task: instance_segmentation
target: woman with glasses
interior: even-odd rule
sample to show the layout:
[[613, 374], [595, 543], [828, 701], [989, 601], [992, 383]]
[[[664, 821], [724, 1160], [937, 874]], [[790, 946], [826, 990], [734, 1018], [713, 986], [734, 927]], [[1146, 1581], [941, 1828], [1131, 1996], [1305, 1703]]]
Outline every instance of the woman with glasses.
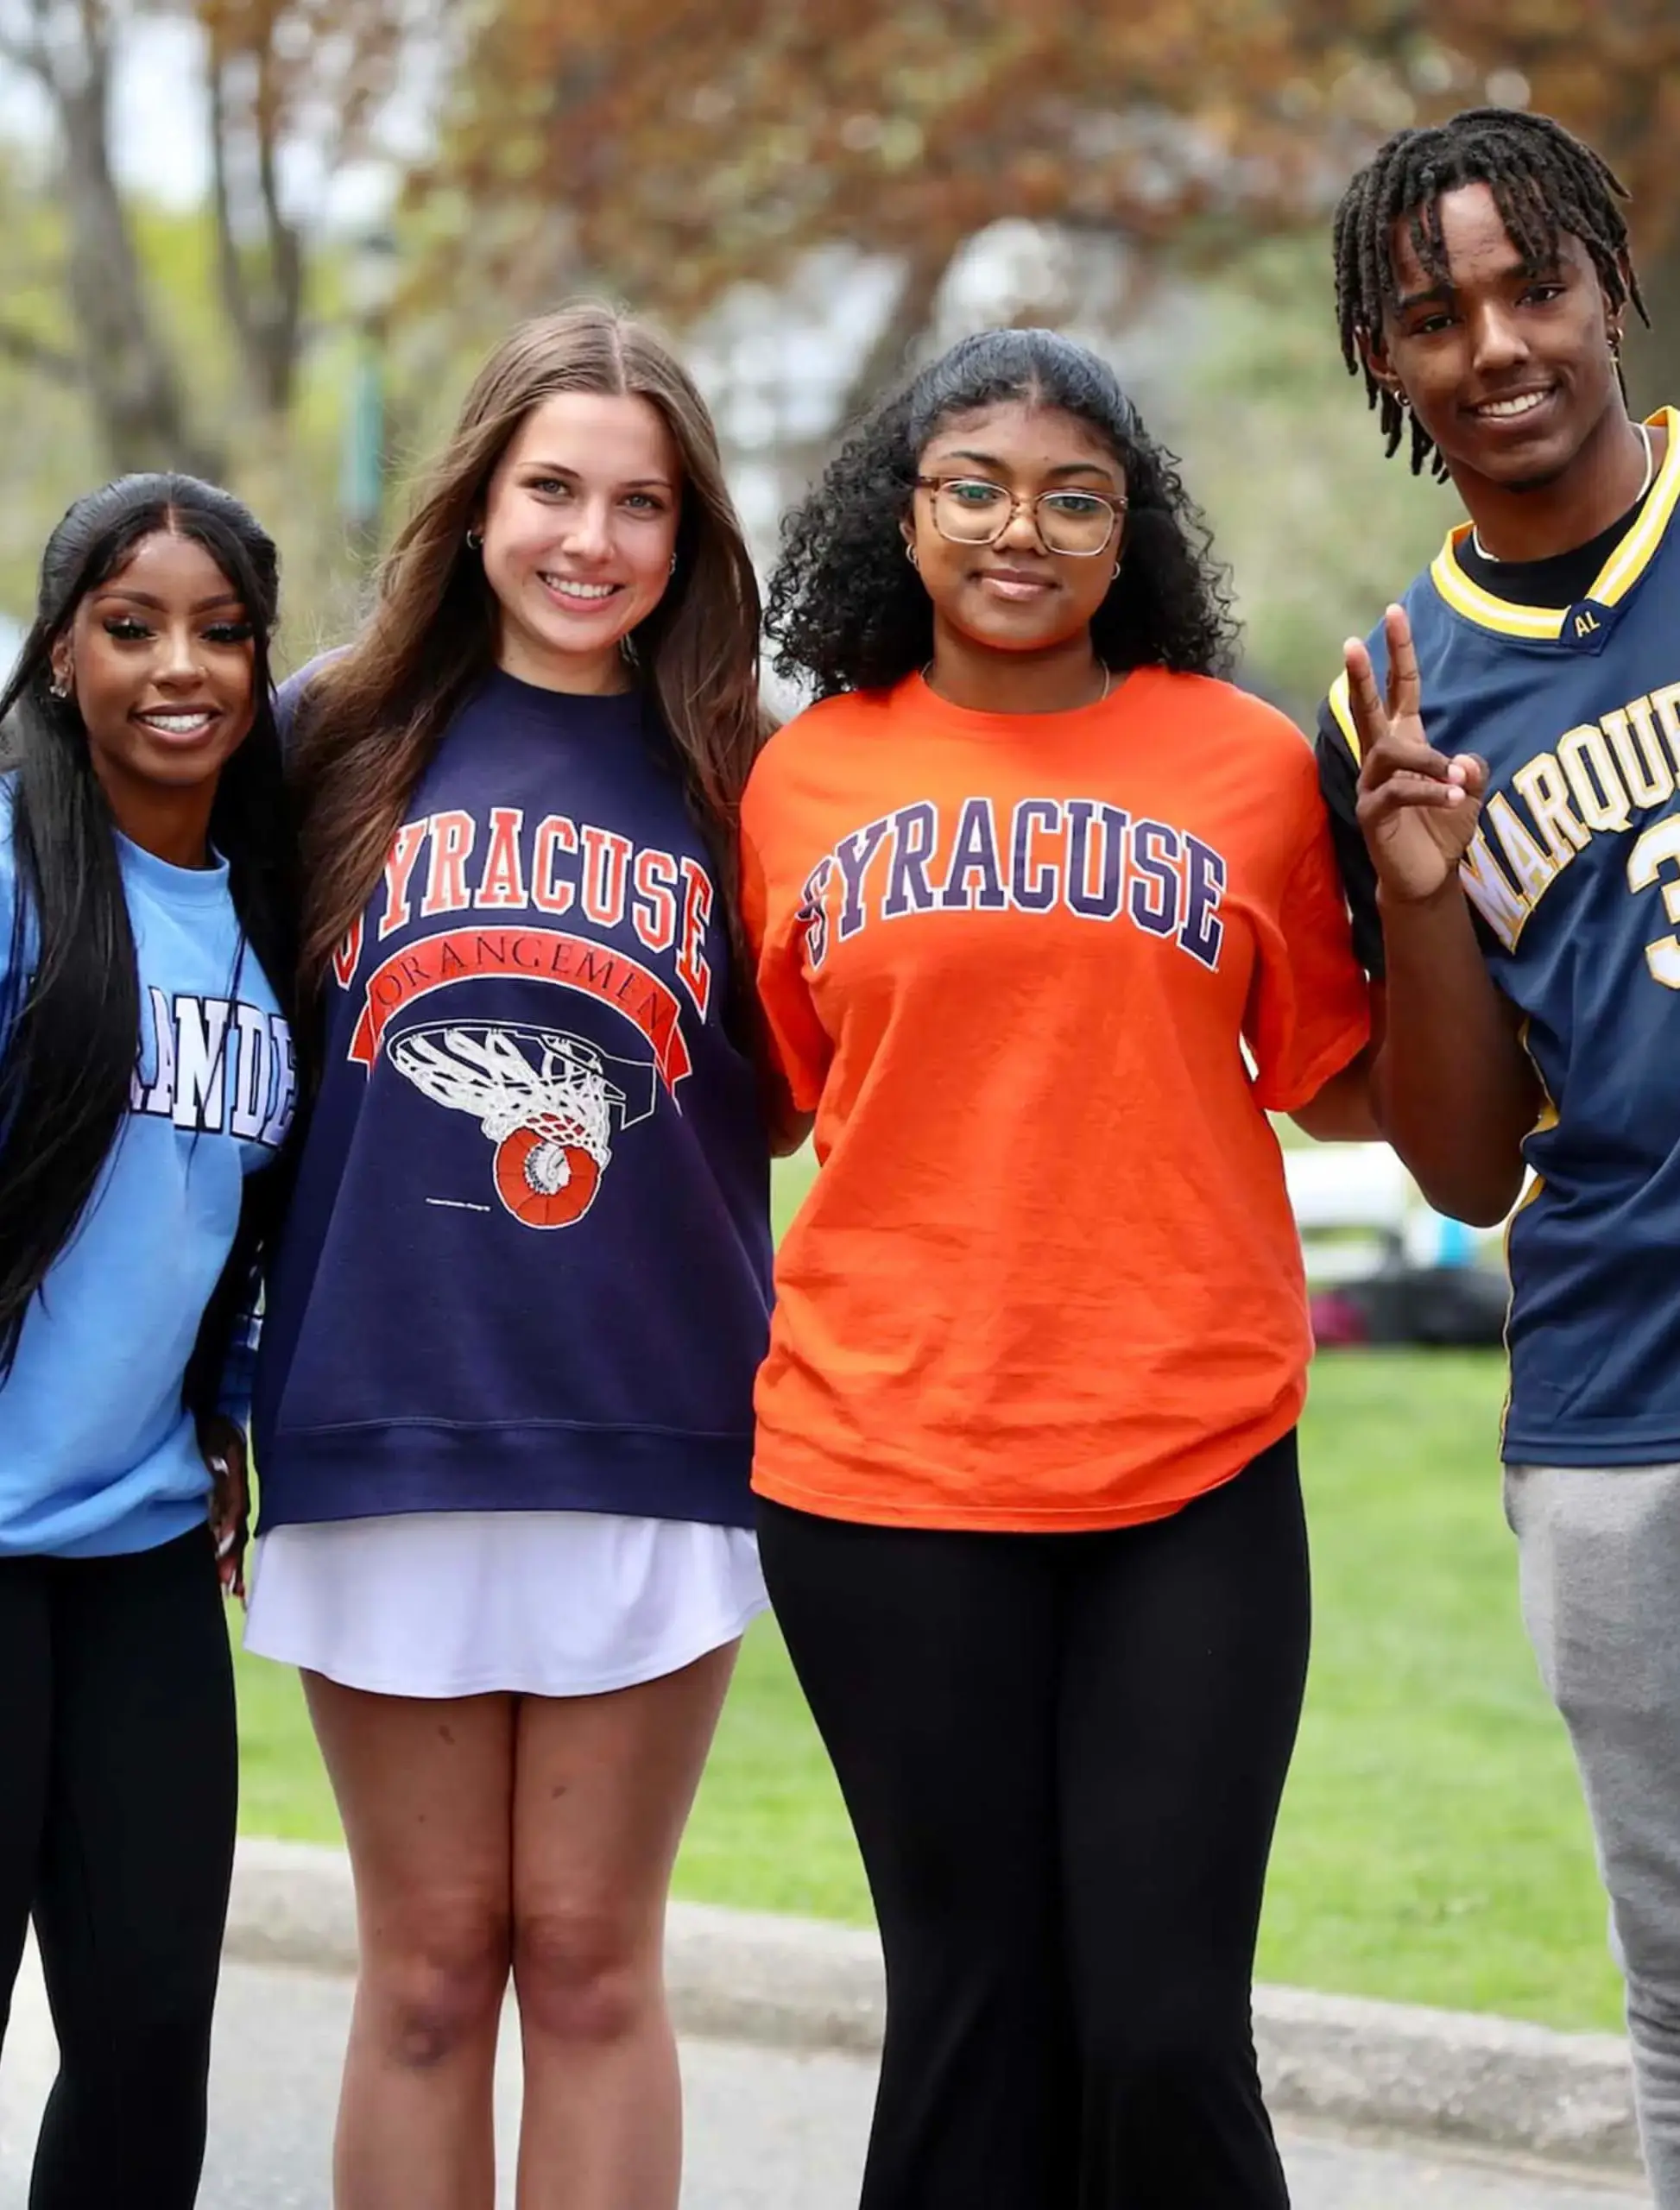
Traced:
[[959, 344], [858, 430], [791, 523], [770, 605], [780, 666], [820, 694], [759, 756], [743, 801], [743, 895], [784, 1140], [813, 1114], [821, 1171], [780, 1253], [770, 1353], [760, 1376], [755, 1481], [766, 1578], [858, 1834], [886, 1947], [890, 2012], [863, 2210], [1271, 2210], [1287, 2198], [1254, 2064], [1249, 1989], [1266, 1861], [1300, 1708], [1308, 1644], [1308, 1572], [1294, 1438], [1311, 1348], [1301, 1263], [1270, 1111], [1329, 1133], [1363, 1127], [1367, 1013], [1310, 750], [1283, 717], [1218, 679], [1234, 641], [1227, 603], [1179, 477], [1100, 359], [1049, 332], [998, 330]]

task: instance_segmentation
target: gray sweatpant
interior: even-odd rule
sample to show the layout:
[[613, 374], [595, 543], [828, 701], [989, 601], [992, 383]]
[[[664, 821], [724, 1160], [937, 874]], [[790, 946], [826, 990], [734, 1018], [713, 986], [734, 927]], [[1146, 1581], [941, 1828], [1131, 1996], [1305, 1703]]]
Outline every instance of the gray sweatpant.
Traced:
[[1680, 1464], [1634, 1468], [1507, 1468], [1505, 1487], [1506, 1516], [1519, 1544], [1522, 1609], [1543, 1677], [1567, 1726], [1582, 1781], [1603, 1880], [1611, 1901], [1611, 1945], [1624, 1974], [1642, 2143], [1658, 2210], [1680, 2210]]

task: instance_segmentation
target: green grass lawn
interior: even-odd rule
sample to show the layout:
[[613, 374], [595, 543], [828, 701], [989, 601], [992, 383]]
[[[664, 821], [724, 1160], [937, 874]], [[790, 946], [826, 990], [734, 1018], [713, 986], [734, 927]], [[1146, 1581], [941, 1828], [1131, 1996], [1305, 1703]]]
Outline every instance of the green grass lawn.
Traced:
[[1262, 1973], [1301, 1985], [1506, 2013], [1571, 2027], [1619, 2025], [1620, 1989], [1605, 1948], [1605, 1910], [1566, 1736], [1540, 1685], [1519, 1620], [1513, 1544], [1502, 1519], [1495, 1443], [1505, 1367], [1498, 1354], [1333, 1354], [1318, 1361], [1302, 1441], [1316, 1580], [1315, 1647], [1305, 1720], [1280, 1826], [1262, 1946]]
[[[1504, 1368], [1496, 1355], [1334, 1354], [1317, 1363], [1303, 1443], [1317, 1581], [1315, 1655], [1305, 1720], [1274, 1857], [1260, 1968], [1266, 1978], [1304, 1986], [1506, 2013], [1569, 2027], [1615, 2026], [1620, 2014], [1587, 1828], [1563, 1731], [1540, 1689], [1518, 1617], [1513, 1549], [1500, 1515], [1495, 1436]], [[858, 1920], [868, 1916], [867, 1892], [838, 1797], [772, 1624], [750, 1634], [679, 1868], [679, 1892], [694, 1898]], [[241, 1659], [244, 1827], [253, 1832], [331, 1841], [338, 1827], [294, 1677], [277, 1666]], [[778, 1212], [794, 1194], [785, 1177]]]

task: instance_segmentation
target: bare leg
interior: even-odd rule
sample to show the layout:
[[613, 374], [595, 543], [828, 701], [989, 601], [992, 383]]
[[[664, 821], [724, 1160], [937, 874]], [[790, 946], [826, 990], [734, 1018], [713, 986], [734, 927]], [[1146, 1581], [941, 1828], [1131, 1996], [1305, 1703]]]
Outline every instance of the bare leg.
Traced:
[[663, 1986], [662, 1951], [666, 1898], [675, 1858], [739, 1647], [729, 1644], [671, 1676], [612, 1694], [572, 1699], [526, 1699], [519, 1711], [515, 1804], [514, 1952], [527, 2086], [517, 2188], [520, 2210], [677, 2210], [681, 2162], [680, 2082]]
[[306, 1674], [309, 1707], [345, 1828], [356, 1883], [361, 1959], [333, 2158], [337, 2210], [493, 2210], [495, 2183], [493, 2084], [497, 2030], [510, 1968], [511, 1812], [515, 1716], [514, 1698], [498, 1695], [443, 1701], [371, 1695]]

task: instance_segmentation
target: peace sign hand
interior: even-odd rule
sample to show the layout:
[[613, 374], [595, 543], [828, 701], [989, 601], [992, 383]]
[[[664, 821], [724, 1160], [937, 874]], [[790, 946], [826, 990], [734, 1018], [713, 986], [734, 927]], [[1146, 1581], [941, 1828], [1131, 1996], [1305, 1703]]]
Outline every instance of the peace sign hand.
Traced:
[[1409, 622], [1402, 608], [1391, 604], [1384, 619], [1389, 664], [1386, 698], [1379, 695], [1370, 654], [1361, 641], [1350, 639], [1344, 647], [1352, 711], [1361, 756], [1357, 813], [1384, 894], [1398, 903], [1422, 903], [1439, 895], [1452, 881], [1475, 832], [1488, 772], [1484, 762], [1472, 754], [1444, 757], [1428, 744], [1422, 719], [1420, 678]]

